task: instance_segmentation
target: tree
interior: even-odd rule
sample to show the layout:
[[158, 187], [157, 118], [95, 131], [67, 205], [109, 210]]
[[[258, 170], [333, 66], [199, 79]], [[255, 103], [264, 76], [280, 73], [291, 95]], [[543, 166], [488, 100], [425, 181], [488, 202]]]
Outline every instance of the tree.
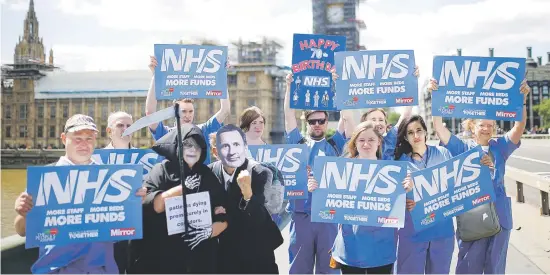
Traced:
[[336, 130], [331, 128], [329, 128], [325, 133], [325, 138], [327, 139], [331, 137], [335, 134]]
[[541, 127], [545, 129], [550, 128], [550, 99], [544, 99], [540, 104], [533, 107], [533, 110], [537, 112], [541, 117]]
[[395, 112], [390, 112], [392, 113], [389, 113], [387, 118], [388, 122], [388, 124], [395, 125], [398, 121], [400, 117], [400, 114]]

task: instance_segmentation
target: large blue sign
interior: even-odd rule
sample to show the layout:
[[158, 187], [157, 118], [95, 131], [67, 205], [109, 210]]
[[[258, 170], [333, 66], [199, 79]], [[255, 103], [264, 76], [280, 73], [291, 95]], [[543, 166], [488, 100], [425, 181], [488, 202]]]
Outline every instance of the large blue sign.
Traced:
[[346, 43], [346, 38], [343, 36], [336, 36], [305, 34], [294, 34], [293, 39], [292, 71], [294, 80], [291, 85], [290, 98], [290, 107], [294, 109], [319, 110], [336, 111], [335, 96], [335, 86], [332, 77], [331, 71], [334, 67], [334, 53], [340, 51], [345, 51]]
[[396, 50], [392, 51], [365, 51], [339, 52], [335, 54], [336, 71], [339, 77], [336, 83], [337, 105], [338, 109], [355, 109], [381, 107], [412, 106], [418, 105], [418, 78], [414, 76], [415, 64], [414, 51], [410, 50]]
[[314, 176], [318, 183], [318, 189], [313, 192], [312, 201], [311, 222], [318, 222], [347, 224], [367, 226], [404, 228], [406, 196], [402, 183], [406, 176], [408, 163], [400, 161], [379, 161], [360, 159], [351, 159], [335, 157], [317, 157], [314, 166]]
[[92, 158], [96, 163], [101, 164], [142, 164], [144, 169], [143, 174], [144, 175], [148, 174], [155, 164], [159, 162], [164, 158], [160, 156], [155, 152], [151, 149], [96, 149], [93, 154]]
[[307, 171], [307, 167], [309, 155], [309, 149], [306, 144], [294, 145], [286, 144], [284, 145], [248, 145], [250, 156], [259, 162], [266, 162], [271, 163], [277, 167], [282, 173], [285, 187], [285, 199], [307, 199], [308, 195], [307, 190], [307, 180], [308, 176]]
[[34, 207], [27, 213], [26, 224], [26, 248], [48, 245], [65, 245], [73, 243], [111, 241], [134, 239], [142, 239], [142, 216], [141, 197], [134, 195], [142, 185], [143, 169], [142, 165], [92, 165], [27, 167], [27, 191], [33, 198]]
[[433, 62], [433, 77], [438, 83], [439, 89], [432, 92], [432, 116], [463, 118], [477, 118], [495, 120], [522, 121], [523, 113], [523, 96], [520, 91], [521, 84], [525, 76], [525, 58], [477, 57], [455, 56], [435, 56]]
[[421, 170], [412, 173], [411, 176], [414, 183], [414, 200], [417, 202], [415, 208], [411, 211], [411, 215], [414, 227], [417, 232], [430, 227], [437, 223], [461, 214], [483, 204], [494, 201], [495, 195], [489, 167], [480, 164], [480, 160], [482, 155], [482, 148], [479, 146], [449, 160], [434, 166]]
[[227, 46], [218, 46], [166, 44], [155, 44], [154, 47], [155, 56], [158, 63], [155, 69], [155, 90], [157, 100], [167, 100], [186, 98], [227, 98], [227, 71], [226, 67], [227, 55]]

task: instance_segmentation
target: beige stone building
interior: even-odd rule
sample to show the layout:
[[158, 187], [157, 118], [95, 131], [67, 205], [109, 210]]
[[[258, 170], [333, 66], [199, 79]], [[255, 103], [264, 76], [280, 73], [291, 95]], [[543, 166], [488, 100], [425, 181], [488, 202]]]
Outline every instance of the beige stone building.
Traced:
[[[106, 132], [108, 114], [121, 109], [133, 115], [135, 121], [145, 115], [145, 100], [151, 79], [151, 73], [144, 63], [144, 70], [128, 71], [72, 72], [57, 71], [54, 65], [53, 50], [50, 50], [48, 63], [45, 62], [44, 48], [39, 33], [38, 21], [32, 0], [24, 24], [24, 34], [16, 46], [13, 64], [2, 65], [2, 81], [1, 144], [2, 148], [63, 148], [60, 138], [66, 119], [74, 114], [81, 113], [92, 116], [101, 130], [98, 141], [98, 147], [103, 147], [109, 143]], [[231, 102], [231, 115], [224, 123], [236, 123], [242, 110], [254, 105], [262, 109], [266, 115], [267, 122], [264, 139], [269, 142], [278, 143], [283, 142], [284, 126], [283, 106], [284, 90], [284, 77], [291, 70], [269, 63], [234, 64], [228, 73], [228, 85]], [[220, 109], [220, 100], [197, 100], [195, 123], [204, 122]], [[132, 144], [137, 147], [148, 147], [154, 143], [147, 127], [133, 134]], [[171, 101], [159, 101], [157, 110], [171, 106]], [[167, 121], [167, 125], [172, 125], [174, 121]], [[246, 43], [238, 47], [247, 47]]]

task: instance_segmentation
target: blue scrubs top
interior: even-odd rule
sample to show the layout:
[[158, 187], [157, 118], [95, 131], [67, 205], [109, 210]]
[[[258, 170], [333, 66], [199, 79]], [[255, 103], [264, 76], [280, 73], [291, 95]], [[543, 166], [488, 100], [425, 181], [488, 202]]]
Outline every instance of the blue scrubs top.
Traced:
[[[361, 268], [369, 268], [382, 266], [394, 263], [396, 261], [397, 243], [397, 228], [363, 226], [344, 224], [339, 224], [338, 233], [332, 251], [332, 257], [338, 262], [349, 266]], [[385, 160], [394, 160], [390, 157], [386, 155], [382, 158]]]
[[[416, 231], [412, 223], [412, 219], [409, 211], [406, 210], [405, 227], [399, 230], [400, 237], [409, 237], [414, 242], [426, 242], [439, 240], [454, 236], [454, 228], [453, 219], [449, 219], [439, 222], [438, 222], [431, 227], [421, 231]], [[405, 154], [401, 155], [400, 160], [409, 162], [408, 166], [411, 171], [412, 172], [428, 168], [446, 161], [452, 158], [451, 153], [445, 148], [441, 146], [432, 146], [428, 145], [426, 151], [422, 157], [423, 161], [413, 159], [409, 156]], [[407, 199], [414, 199], [413, 191], [407, 193]]]
[[[506, 162], [510, 155], [521, 145], [521, 141], [517, 144], [513, 143], [507, 134], [502, 137], [490, 140], [488, 150], [493, 156], [495, 169], [492, 175], [493, 186], [494, 186], [496, 196], [495, 205], [497, 214], [499, 218], [500, 225], [505, 229], [511, 230], [513, 226], [511, 207], [511, 200], [506, 193], [504, 181]], [[457, 137], [452, 135], [448, 143], [445, 147], [450, 151], [453, 156], [461, 154], [479, 145], [473, 140], [462, 140]]]
[[[306, 139], [306, 143], [310, 150], [310, 152], [308, 164], [313, 170], [315, 157], [320, 156], [337, 156], [337, 152], [334, 151], [334, 149], [326, 139], [324, 139], [317, 141], [309, 139]], [[311, 207], [312, 193], [308, 191], [308, 199], [294, 200], [290, 200], [289, 205], [288, 203], [287, 211], [292, 212], [311, 213]], [[298, 128], [295, 128], [286, 135], [286, 144], [298, 144], [303, 137]], [[342, 134], [337, 131], [332, 138], [334, 141], [338, 150], [339, 150], [341, 153], [346, 141]]]

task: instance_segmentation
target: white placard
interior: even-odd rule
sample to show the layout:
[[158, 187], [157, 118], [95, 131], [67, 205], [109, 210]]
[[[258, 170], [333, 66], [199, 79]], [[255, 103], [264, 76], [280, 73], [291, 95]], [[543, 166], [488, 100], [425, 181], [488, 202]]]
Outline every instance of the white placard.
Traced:
[[[186, 195], [188, 220], [190, 225], [197, 228], [207, 227], [212, 225], [210, 197], [208, 191]], [[183, 209], [183, 196], [177, 196], [165, 199], [165, 210], [167, 222], [168, 235], [172, 235], [186, 232], [185, 231]]]

